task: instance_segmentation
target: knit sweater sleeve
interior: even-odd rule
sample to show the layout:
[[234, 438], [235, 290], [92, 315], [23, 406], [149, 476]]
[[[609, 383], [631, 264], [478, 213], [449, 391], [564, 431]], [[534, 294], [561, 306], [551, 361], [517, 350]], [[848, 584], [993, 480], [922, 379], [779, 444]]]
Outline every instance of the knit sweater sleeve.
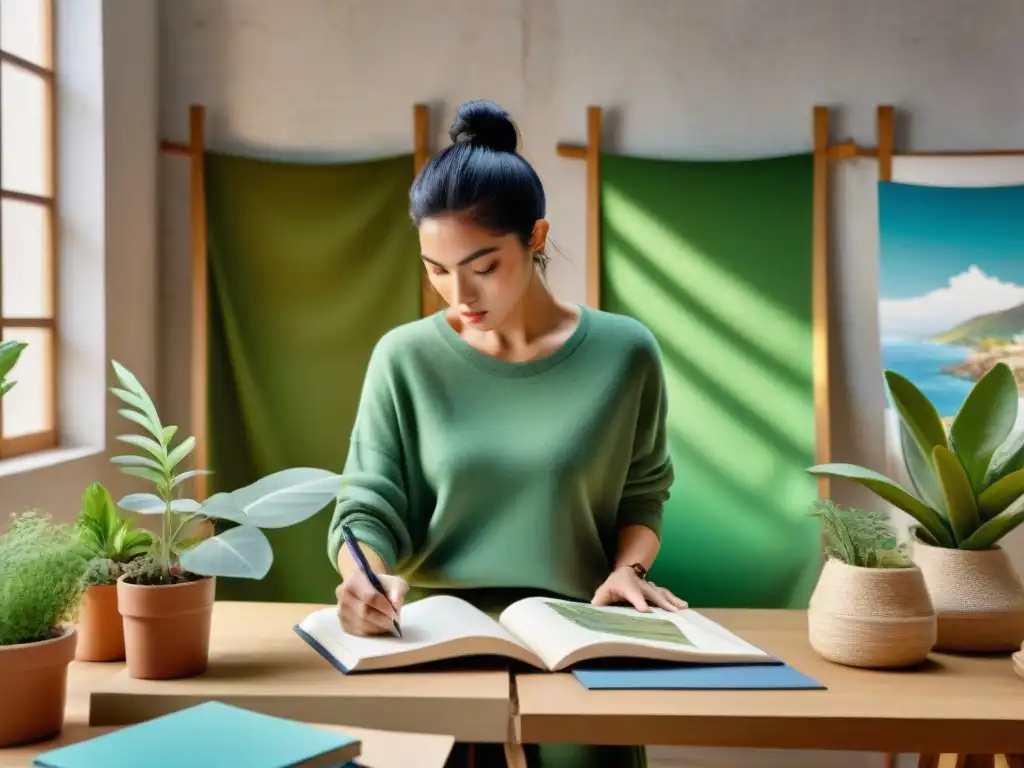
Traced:
[[643, 348], [644, 365], [638, 367], [642, 372], [641, 392], [632, 455], [618, 509], [617, 522], [620, 528], [629, 525], [644, 525], [661, 537], [664, 504], [669, 499], [669, 490], [674, 478], [673, 464], [668, 450], [667, 431], [667, 413], [668, 405], [665, 376], [660, 351], [653, 336], [648, 336]]
[[357, 540], [369, 546], [382, 558], [390, 572], [394, 572], [401, 561], [411, 553], [408, 488], [403, 458], [394, 369], [388, 338], [384, 337], [376, 346], [369, 361], [350, 439], [349, 449], [343, 473], [343, 481], [328, 530], [328, 556], [336, 568], [340, 549], [343, 545], [342, 523], [347, 524]]

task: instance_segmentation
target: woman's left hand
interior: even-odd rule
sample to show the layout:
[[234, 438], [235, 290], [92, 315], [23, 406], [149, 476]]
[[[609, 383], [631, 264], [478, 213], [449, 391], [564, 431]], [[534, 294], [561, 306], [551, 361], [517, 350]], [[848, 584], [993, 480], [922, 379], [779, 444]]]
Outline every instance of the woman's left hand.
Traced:
[[671, 611], [687, 608], [687, 603], [674, 595], [667, 589], [656, 586], [653, 582], [642, 580], [630, 566], [623, 566], [614, 570], [597, 590], [592, 601], [592, 605], [610, 605], [623, 602], [631, 603], [637, 610], [647, 612], [652, 605]]

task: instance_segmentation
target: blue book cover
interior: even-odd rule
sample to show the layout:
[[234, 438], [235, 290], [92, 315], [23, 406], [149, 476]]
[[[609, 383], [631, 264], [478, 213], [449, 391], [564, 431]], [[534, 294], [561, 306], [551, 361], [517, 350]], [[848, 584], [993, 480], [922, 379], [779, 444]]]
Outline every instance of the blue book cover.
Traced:
[[680, 690], [824, 690], [824, 685], [785, 664], [741, 664], [737, 665], [703, 665], [652, 667], [641, 668], [577, 669], [572, 672], [579, 682], [589, 689]]
[[124, 727], [98, 737], [42, 753], [33, 764], [39, 768], [134, 768], [142, 764], [149, 768], [210, 768], [234, 765], [250, 768], [283, 768], [287, 766], [317, 766], [328, 768], [347, 764], [361, 754], [361, 742], [345, 734], [216, 702], [211, 701], [136, 724]]

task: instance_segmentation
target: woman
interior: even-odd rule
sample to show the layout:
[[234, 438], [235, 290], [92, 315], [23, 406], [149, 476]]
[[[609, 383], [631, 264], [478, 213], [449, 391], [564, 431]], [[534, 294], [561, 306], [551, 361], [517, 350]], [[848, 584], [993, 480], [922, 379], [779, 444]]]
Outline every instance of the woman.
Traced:
[[[387, 332], [371, 354], [345, 468], [347, 484], [336, 506], [330, 529], [329, 554], [343, 579], [337, 595], [343, 629], [356, 634], [389, 633], [394, 612], [385, 598], [374, 591], [343, 545], [340, 523], [347, 522], [397, 608], [409, 599], [408, 589], [456, 593], [492, 614], [522, 596], [544, 594], [601, 604], [626, 602], [645, 612], [653, 605], [673, 611], [686, 604], [644, 578], [659, 549], [662, 510], [674, 474], [666, 445], [666, 396], [659, 352], [652, 334], [634, 319], [561, 302], [551, 294], [544, 280], [546, 233], [544, 188], [532, 167], [516, 152], [517, 132], [508, 115], [492, 102], [474, 101], [461, 106], [450, 132], [453, 143], [427, 162], [411, 188], [411, 211], [429, 280], [450, 308]], [[645, 764], [643, 749], [556, 745], [529, 752], [532, 766], [635, 766]], [[504, 764], [500, 749], [492, 756], [481, 745], [475, 751], [478, 766]], [[464, 765], [465, 748], [449, 765]]]

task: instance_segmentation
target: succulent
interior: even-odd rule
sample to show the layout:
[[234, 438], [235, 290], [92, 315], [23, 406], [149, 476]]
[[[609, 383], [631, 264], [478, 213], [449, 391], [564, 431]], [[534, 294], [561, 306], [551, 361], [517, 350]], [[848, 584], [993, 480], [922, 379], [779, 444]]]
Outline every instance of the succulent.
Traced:
[[1024, 431], [1013, 432], [1018, 412], [1019, 393], [1013, 371], [1003, 361], [992, 366], [974, 385], [947, 428], [933, 404], [911, 381], [894, 371], [884, 371], [888, 395], [900, 418], [900, 438], [905, 466], [912, 487], [908, 489], [880, 473], [855, 464], [834, 463], [812, 466], [809, 473], [853, 480], [911, 516], [917, 523], [915, 533], [922, 541], [933, 546], [970, 550], [990, 549], [1024, 520]]

